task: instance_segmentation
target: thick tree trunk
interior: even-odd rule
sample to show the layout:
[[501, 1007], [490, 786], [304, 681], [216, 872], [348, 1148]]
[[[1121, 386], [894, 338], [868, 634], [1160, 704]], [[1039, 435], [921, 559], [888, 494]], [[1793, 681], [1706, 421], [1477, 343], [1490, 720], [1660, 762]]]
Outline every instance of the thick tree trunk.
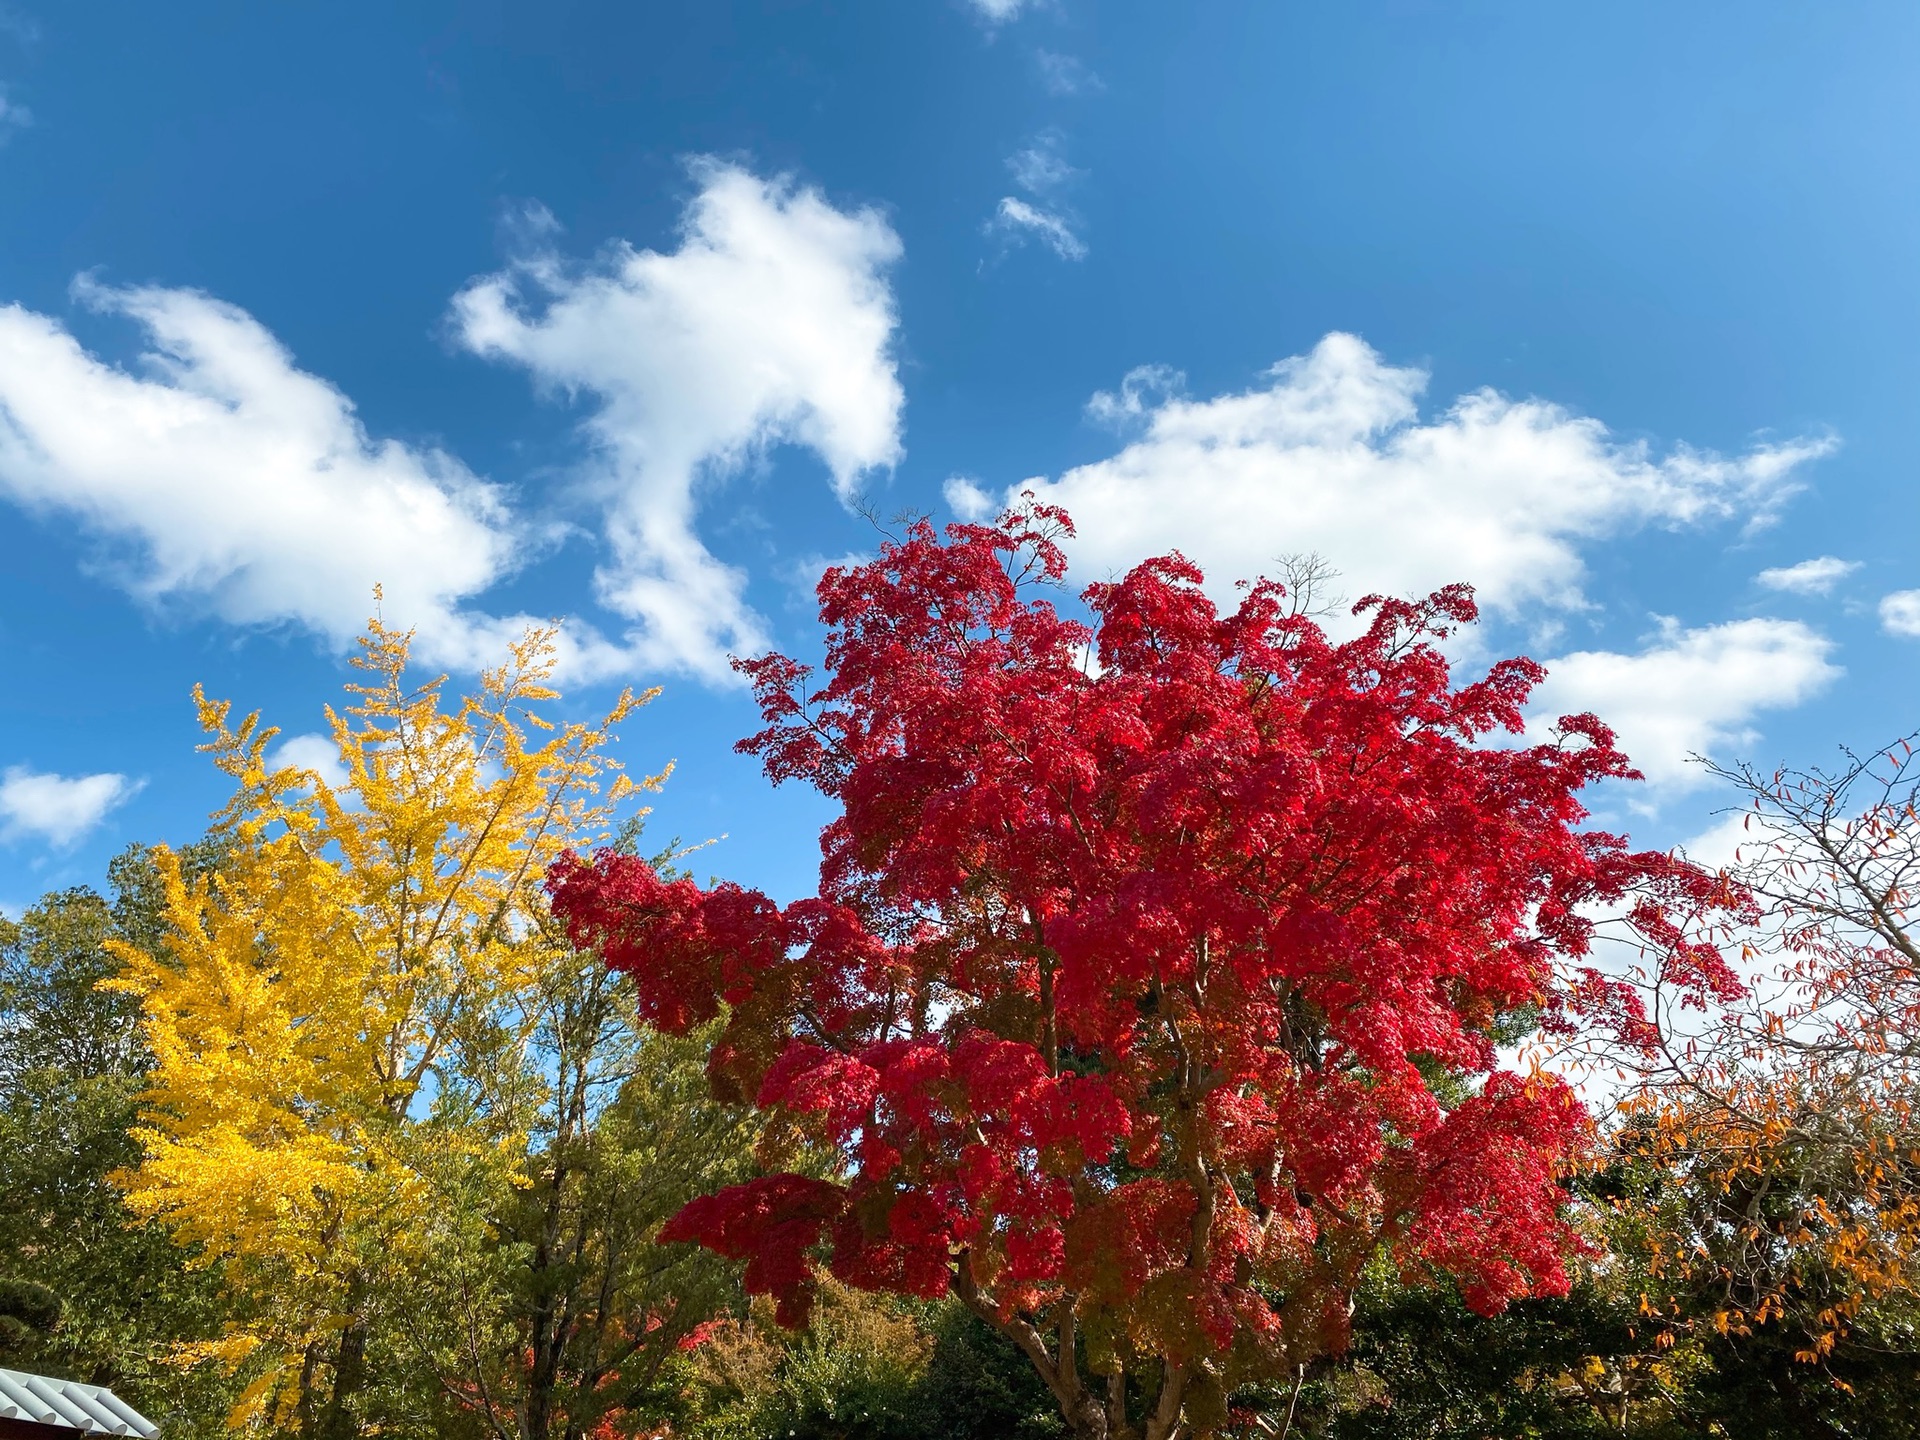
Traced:
[[1133, 1440], [1122, 1432], [1117, 1434], [1111, 1427], [1106, 1407], [1090, 1394], [1083, 1394], [1072, 1409], [1062, 1408], [1075, 1440]]

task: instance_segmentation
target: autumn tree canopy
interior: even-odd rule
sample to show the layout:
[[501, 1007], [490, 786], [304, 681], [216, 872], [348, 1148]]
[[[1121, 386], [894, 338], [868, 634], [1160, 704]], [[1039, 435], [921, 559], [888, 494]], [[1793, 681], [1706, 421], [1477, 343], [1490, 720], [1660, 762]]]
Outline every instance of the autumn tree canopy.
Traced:
[[[744, 744], [776, 782], [803, 780], [833, 799], [817, 894], [786, 906], [728, 883], [704, 889], [614, 852], [558, 863], [549, 876], [556, 915], [635, 982], [644, 1015], [673, 1032], [725, 1016], [708, 1068], [721, 1092], [753, 1098], [770, 1116], [761, 1177], [693, 1202], [662, 1233], [745, 1260], [748, 1289], [774, 1295], [787, 1324], [805, 1319], [818, 1263], [855, 1288], [959, 1297], [1027, 1354], [1078, 1437], [1207, 1435], [1225, 1424], [1236, 1388], [1287, 1377], [1345, 1340], [1355, 1278], [1383, 1250], [1405, 1272], [1451, 1276], [1478, 1310], [1564, 1289], [1570, 1235], [1556, 1178], [1583, 1136], [1583, 1108], [1560, 1082], [1500, 1069], [1495, 1033], [1516, 1011], [1645, 1027], [1634, 994], [1589, 963], [1596, 911], [1625, 915], [1671, 984], [1726, 992], [1734, 981], [1715, 951], [1686, 941], [1686, 921], [1725, 899], [1715, 877], [1581, 826], [1584, 787], [1632, 772], [1599, 720], [1570, 716], [1549, 743], [1519, 744], [1522, 705], [1542, 671], [1518, 658], [1456, 686], [1437, 642], [1476, 613], [1463, 586], [1416, 603], [1372, 598], [1356, 607], [1363, 633], [1336, 643], [1275, 584], [1257, 581], [1221, 614], [1191, 563], [1169, 555], [1083, 593], [1092, 625], [1062, 615], [1048, 596], [1064, 575], [1065, 514], [1033, 506], [990, 526], [914, 527], [868, 564], [828, 571], [819, 590], [828, 637], [824, 683], [781, 655], [744, 663], [769, 725]], [[835, 1173], [795, 1162], [824, 1146], [839, 1156]]]
[[[417, 684], [407, 670], [410, 637], [373, 621], [361, 644], [353, 705], [328, 714], [338, 773], [282, 763], [257, 712], [233, 725], [229, 704], [196, 693], [207, 750], [235, 787], [205, 846], [219, 861], [195, 868], [178, 852], [158, 848], [158, 923], [142, 943], [109, 941], [122, 963], [113, 988], [137, 996], [152, 1053], [138, 1163], [123, 1176], [128, 1205], [219, 1269], [237, 1311], [226, 1334], [197, 1349], [253, 1376], [233, 1416], [316, 1437], [348, 1437], [362, 1425], [376, 1322], [422, 1287], [392, 1277], [445, 1263], [433, 1250], [460, 1185], [493, 1184], [496, 1223], [535, 1131], [551, 1122], [545, 1058], [533, 1053], [576, 959], [547, 920], [541, 882], [546, 863], [568, 846], [607, 838], [615, 805], [635, 788], [607, 747], [640, 698], [623, 692], [601, 724], [556, 724], [535, 709], [554, 700], [552, 634], [529, 632], [471, 695], [448, 703], [444, 676]], [[546, 1419], [535, 1414], [520, 1432], [544, 1440]]]
[[1701, 1018], [1649, 992], [1660, 1038], [1626, 1107], [1637, 1123], [1625, 1141], [1659, 1162], [1670, 1196], [1654, 1213], [1654, 1267], [1672, 1289], [1704, 1292], [1711, 1323], [1723, 1334], [1770, 1326], [1785, 1331], [1801, 1362], [1825, 1367], [1866, 1308], [1891, 1298], [1911, 1305], [1920, 1293], [1920, 939], [1913, 916], [1920, 876], [1920, 756], [1910, 739], [1829, 768], [1760, 770], [1750, 765], [1710, 766], [1744, 801], [1731, 875], [1755, 902], [1739, 939], [1756, 983], [1736, 1001]]

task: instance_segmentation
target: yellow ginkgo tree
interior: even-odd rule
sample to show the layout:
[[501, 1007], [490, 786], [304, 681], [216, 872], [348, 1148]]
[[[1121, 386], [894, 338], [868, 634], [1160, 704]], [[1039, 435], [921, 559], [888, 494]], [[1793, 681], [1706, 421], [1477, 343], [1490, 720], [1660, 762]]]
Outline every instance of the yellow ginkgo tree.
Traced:
[[129, 1203], [221, 1268], [236, 1302], [232, 1332], [208, 1351], [257, 1375], [235, 1415], [321, 1438], [353, 1433], [356, 1396], [366, 1386], [369, 1313], [400, 1280], [390, 1270], [445, 1199], [433, 1178], [460, 1152], [511, 1177], [533, 1121], [521, 1090], [539, 1084], [540, 1065], [525, 1054], [540, 1023], [533, 1006], [560, 955], [539, 889], [546, 865], [564, 849], [603, 843], [625, 798], [665, 777], [632, 780], [608, 751], [617, 725], [650, 696], [625, 692], [599, 724], [555, 723], [536, 710], [553, 702], [554, 635], [532, 630], [470, 696], [451, 700], [444, 677], [416, 685], [408, 674], [409, 636], [373, 621], [362, 640], [350, 705], [328, 714], [338, 771], [274, 762], [274, 729], [195, 690], [207, 750], [236, 787], [212, 830], [224, 860], [197, 878], [162, 850], [166, 940], [152, 952], [123, 947], [120, 986], [140, 995], [155, 1063], [141, 1132], [144, 1161], [123, 1179]]

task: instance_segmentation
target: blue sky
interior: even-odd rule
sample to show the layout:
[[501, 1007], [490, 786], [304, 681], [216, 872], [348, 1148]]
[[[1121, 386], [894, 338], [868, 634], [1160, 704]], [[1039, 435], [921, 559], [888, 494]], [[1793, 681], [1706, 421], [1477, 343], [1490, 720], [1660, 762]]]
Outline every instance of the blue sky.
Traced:
[[436, 663], [467, 673], [524, 615], [567, 617], [571, 703], [586, 712], [627, 681], [667, 686], [623, 744], [636, 767], [678, 760], [656, 829], [706, 839], [710, 868], [791, 896], [810, 882], [820, 802], [766, 785], [729, 747], [756, 719], [723, 670], [728, 650], [817, 645], [808, 587], [822, 564], [873, 545], [856, 504], [963, 514], [1031, 481], [1076, 513], [1080, 580], [1179, 545], [1224, 585], [1290, 551], [1322, 554], [1350, 594], [1474, 581], [1490, 616], [1462, 663], [1520, 649], [1550, 663], [1542, 710], [1593, 708], [1619, 725], [1650, 783], [1604, 799], [1608, 817], [1661, 846], [1705, 833], [1723, 802], [1684, 755], [1809, 762], [1913, 727], [1920, 582], [1910, 503], [1920, 444], [1920, 10], [1908, 4], [1117, 3], [1107, 0], [768, 0], [757, 3], [8, 3], [0, 11], [0, 905], [90, 879], [130, 839], [192, 839], [222, 790], [195, 747], [194, 681], [298, 734], [315, 730], [375, 581]]

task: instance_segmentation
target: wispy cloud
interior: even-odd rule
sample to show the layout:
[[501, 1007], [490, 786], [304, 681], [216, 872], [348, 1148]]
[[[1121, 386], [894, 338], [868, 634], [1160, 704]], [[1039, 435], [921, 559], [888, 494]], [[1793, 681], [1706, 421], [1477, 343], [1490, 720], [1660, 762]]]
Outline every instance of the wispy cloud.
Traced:
[[1006, 165], [1016, 187], [1032, 195], [1045, 198], [1056, 196], [1085, 173], [1069, 164], [1061, 153], [1062, 142], [1056, 134], [1049, 132], [1008, 157]]
[[8, 96], [4, 88], [0, 86], [0, 145], [4, 145], [17, 131], [30, 127], [33, 123], [33, 116], [28, 108]]
[[1068, 98], [1098, 93], [1106, 88], [1100, 77], [1077, 57], [1041, 49], [1034, 51], [1034, 60], [1044, 89], [1052, 96]]
[[1039, 208], [1016, 197], [1003, 197], [989, 226], [989, 231], [1015, 241], [1027, 238], [1037, 238], [1062, 259], [1077, 261], [1085, 258], [1089, 249], [1062, 216]]
[[1066, 201], [1066, 192], [1087, 173], [1069, 164], [1063, 155], [1064, 141], [1058, 131], [1044, 131], [1008, 158], [1005, 164], [1016, 188], [1030, 198], [1004, 196], [985, 229], [1011, 245], [1037, 239], [1062, 259], [1077, 261], [1085, 257], [1089, 249], [1077, 231], [1078, 217]]
[[1088, 419], [1111, 428], [1124, 431], [1141, 423], [1161, 405], [1183, 394], [1186, 380], [1185, 374], [1168, 366], [1155, 364], [1136, 367], [1125, 375], [1117, 392], [1099, 391], [1091, 397], [1085, 407]]
[[999, 25], [1015, 19], [1034, 0], [968, 0], [974, 10], [991, 25]]
[[30, 46], [38, 43], [42, 33], [38, 22], [12, 4], [0, 3], [0, 32], [11, 36], [22, 45]]
[[1845, 561], [1833, 556], [1822, 556], [1789, 566], [1765, 569], [1755, 577], [1756, 583], [1767, 589], [1802, 595], [1827, 595], [1843, 579], [1861, 568], [1860, 562]]

